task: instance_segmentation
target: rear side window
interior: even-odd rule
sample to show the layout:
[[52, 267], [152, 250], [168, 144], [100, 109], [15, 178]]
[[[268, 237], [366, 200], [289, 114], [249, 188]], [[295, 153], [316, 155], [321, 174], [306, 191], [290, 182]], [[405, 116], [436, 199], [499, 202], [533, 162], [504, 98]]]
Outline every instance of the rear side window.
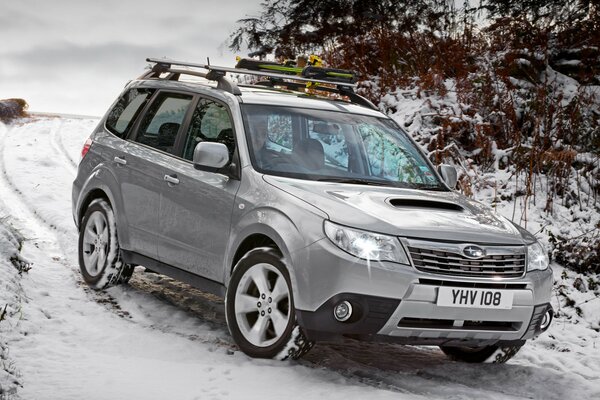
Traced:
[[125, 137], [131, 128], [133, 123], [137, 117], [143, 106], [150, 97], [152, 95], [153, 89], [136, 88], [128, 90], [118, 101], [108, 115], [106, 123], [106, 128], [119, 137]]
[[179, 131], [184, 122], [185, 117], [193, 97], [189, 95], [163, 92], [158, 95], [143, 118], [139, 127], [136, 139], [137, 142], [150, 146], [159, 150], [173, 154], [175, 150], [176, 139]]

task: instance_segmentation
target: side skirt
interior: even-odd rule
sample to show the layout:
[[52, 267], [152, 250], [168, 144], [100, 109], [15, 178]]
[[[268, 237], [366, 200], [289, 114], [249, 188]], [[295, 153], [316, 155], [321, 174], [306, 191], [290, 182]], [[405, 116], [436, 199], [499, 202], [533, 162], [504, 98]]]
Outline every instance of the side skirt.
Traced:
[[125, 263], [144, 266], [156, 272], [186, 283], [202, 291], [216, 295], [225, 298], [226, 287], [221, 283], [214, 281], [153, 259], [131, 251], [121, 249], [122, 256]]

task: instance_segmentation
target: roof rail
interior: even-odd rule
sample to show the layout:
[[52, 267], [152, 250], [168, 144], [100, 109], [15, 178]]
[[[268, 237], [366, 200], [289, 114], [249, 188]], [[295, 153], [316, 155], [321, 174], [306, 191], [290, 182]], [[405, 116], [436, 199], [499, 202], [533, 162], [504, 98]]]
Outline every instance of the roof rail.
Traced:
[[[170, 73], [162, 79], [171, 80], [178, 80], [182, 74], [200, 77], [218, 82], [217, 88], [236, 95], [241, 95], [241, 91], [235, 83], [228, 79], [225, 75], [227, 73], [265, 77], [268, 81], [261, 81], [256, 84], [271, 87], [280, 86], [295, 90], [305, 89], [307, 85], [312, 85], [310, 89], [326, 92], [339, 94], [348, 97], [351, 102], [376, 110], [379, 109], [367, 99], [355, 93], [356, 84], [322, 79], [313, 79], [294, 75], [279, 73], [238, 68], [225, 67], [158, 58], [147, 58], [146, 61], [156, 64], [138, 79], [147, 79], [158, 78], [164, 73]], [[205, 69], [209, 72], [173, 68], [173, 66], [180, 66]], [[335, 85], [336, 88], [317, 85], [313, 84], [320, 84]]]

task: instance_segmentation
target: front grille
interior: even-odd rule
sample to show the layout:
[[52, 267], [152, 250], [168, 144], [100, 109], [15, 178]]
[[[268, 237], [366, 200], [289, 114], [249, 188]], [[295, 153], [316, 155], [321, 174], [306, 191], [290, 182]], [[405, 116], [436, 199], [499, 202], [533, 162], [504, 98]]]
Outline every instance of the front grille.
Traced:
[[520, 277], [525, 273], [526, 257], [524, 251], [520, 253], [515, 252], [511, 252], [507, 254], [491, 254], [478, 259], [467, 258], [459, 253], [408, 246], [409, 251], [413, 262], [416, 269], [423, 272], [446, 275], [472, 277], [489, 277], [487, 278], [500, 277], [506, 278], [513, 277]]

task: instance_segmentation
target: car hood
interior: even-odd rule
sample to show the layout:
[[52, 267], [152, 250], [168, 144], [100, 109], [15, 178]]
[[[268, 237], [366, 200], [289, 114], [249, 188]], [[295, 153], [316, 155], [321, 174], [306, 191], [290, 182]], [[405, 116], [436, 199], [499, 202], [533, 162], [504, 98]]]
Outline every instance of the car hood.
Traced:
[[487, 244], [520, 244], [533, 242], [535, 239], [530, 233], [503, 217], [493, 213], [491, 209], [456, 192], [451, 191], [443, 192], [324, 182], [319, 182], [265, 175], [264, 181], [316, 207], [327, 214], [331, 221], [348, 226], [398, 236], [426, 239], [456, 241]]

